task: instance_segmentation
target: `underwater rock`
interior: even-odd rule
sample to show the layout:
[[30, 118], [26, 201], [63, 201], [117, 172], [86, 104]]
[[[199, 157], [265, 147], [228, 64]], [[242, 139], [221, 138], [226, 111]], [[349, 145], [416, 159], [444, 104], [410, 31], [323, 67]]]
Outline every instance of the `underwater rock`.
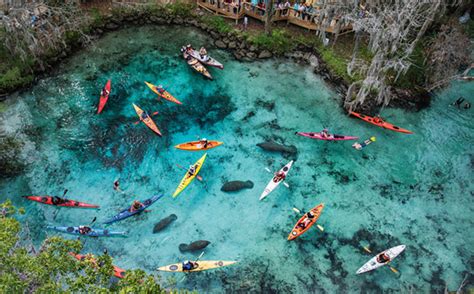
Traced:
[[252, 181], [248, 180], [249, 181], [231, 181], [227, 182], [221, 187], [221, 191], [228, 192], [234, 191], [238, 191], [242, 189], [248, 188], [249, 189], [253, 188], [254, 184]]
[[179, 250], [182, 251], [194, 251], [203, 249], [207, 247], [211, 242], [210, 242], [206, 240], [199, 240], [194, 242], [193, 242], [188, 245], [183, 243], [179, 245]]
[[297, 148], [293, 145], [288, 146], [276, 143], [277, 142], [269, 141], [271, 142], [266, 142], [255, 144], [258, 146], [263, 149], [267, 151], [276, 152], [280, 152], [292, 154], [296, 154], [297, 152]]
[[153, 229], [153, 233], [156, 233], [162, 230], [172, 223], [174, 221], [178, 218], [177, 217], [175, 214], [172, 214], [167, 217], [161, 220], [156, 224], [155, 225]]

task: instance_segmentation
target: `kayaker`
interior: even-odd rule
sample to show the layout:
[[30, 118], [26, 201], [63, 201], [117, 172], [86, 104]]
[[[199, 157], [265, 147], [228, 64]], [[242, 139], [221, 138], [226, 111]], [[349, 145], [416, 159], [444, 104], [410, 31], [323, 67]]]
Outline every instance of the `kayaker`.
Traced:
[[135, 200], [131, 206], [129, 210], [130, 212], [134, 212], [145, 206], [145, 205], [137, 200]]
[[188, 52], [192, 50], [192, 48], [191, 44], [187, 44], [189, 45], [186, 45], [186, 51], [188, 51]]
[[190, 166], [188, 170], [188, 174], [191, 176], [193, 176], [195, 173], [196, 168], [195, 165], [190, 165]]
[[324, 128], [320, 133], [323, 138], [329, 138], [330, 136], [328, 128]]
[[108, 96], [110, 92], [105, 88], [103, 88], [101, 92], [101, 96]]
[[280, 171], [276, 173], [274, 179], [272, 180], [276, 183], [285, 179], [286, 176], [284, 172], [282, 171]]
[[114, 184], [113, 189], [117, 191], [121, 191], [121, 190], [119, 186], [119, 181], [118, 179], [114, 181], [113, 186]]
[[469, 102], [466, 102], [464, 106], [464, 109], [470, 109], [471, 105]]
[[387, 254], [383, 253], [379, 255], [378, 254], [377, 261], [377, 262], [382, 263], [386, 263], [390, 261], [390, 257]]
[[310, 212], [306, 213], [306, 217], [304, 221], [299, 224], [302, 229], [306, 228], [312, 221], [312, 219], [316, 216], [311, 212], [313, 211], [308, 211]]
[[156, 90], [161, 94], [162, 94], [166, 91], [165, 90], [162, 85], [160, 85], [156, 87]]
[[52, 203], [53, 205], [57, 205], [61, 204], [65, 202], [65, 200], [57, 196], [54, 196], [52, 199]]
[[207, 148], [209, 143], [207, 139], [206, 138], [202, 138], [200, 141], [200, 142], [203, 147], [203, 148]]
[[93, 230], [90, 227], [86, 226], [79, 226], [79, 233], [83, 235], [85, 235], [91, 232]]
[[459, 108], [462, 103], [462, 101], [463, 103], [465, 99], [461, 96], [462, 97], [459, 97], [456, 101], [452, 103], [453, 106], [457, 106]]
[[183, 270], [189, 271], [198, 267], [198, 263], [196, 262], [190, 261], [186, 261], [182, 263]]
[[199, 51], [200, 56], [203, 61], [207, 61], [209, 59], [207, 55], [207, 50], [203, 47], [201, 47]]
[[381, 115], [377, 115], [373, 118], [373, 122], [379, 124], [383, 123], [383, 119], [379, 116]]
[[148, 118], [149, 116], [147, 112], [145, 110], [144, 113], [143, 111], [140, 117], [142, 121], [143, 120], [144, 120]]

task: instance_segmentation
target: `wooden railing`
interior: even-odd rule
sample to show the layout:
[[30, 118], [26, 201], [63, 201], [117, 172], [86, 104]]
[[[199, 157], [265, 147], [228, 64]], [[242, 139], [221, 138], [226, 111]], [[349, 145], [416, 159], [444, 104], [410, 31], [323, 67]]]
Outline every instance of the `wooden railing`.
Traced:
[[[224, 0], [197, 0], [198, 6], [222, 16], [233, 19], [238, 20], [246, 15], [263, 22], [265, 21], [266, 12], [265, 8], [257, 5], [253, 5], [249, 2], [241, 2], [240, 8], [236, 2], [231, 2], [229, 3]], [[284, 21], [309, 30], [320, 30], [318, 8], [313, 8], [314, 12], [305, 12], [296, 10], [292, 7], [286, 8], [277, 8], [273, 10], [272, 21]], [[338, 18], [333, 18], [325, 29], [326, 32], [333, 33], [347, 31], [352, 29], [352, 26], [347, 26], [338, 27]]]

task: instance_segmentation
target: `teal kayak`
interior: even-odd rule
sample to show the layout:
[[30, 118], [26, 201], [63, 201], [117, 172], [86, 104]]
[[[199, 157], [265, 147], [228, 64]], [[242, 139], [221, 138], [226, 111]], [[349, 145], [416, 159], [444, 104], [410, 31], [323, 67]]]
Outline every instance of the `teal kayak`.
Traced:
[[67, 233], [75, 235], [87, 236], [94, 237], [115, 236], [126, 236], [126, 232], [120, 231], [112, 231], [105, 229], [96, 229], [92, 228], [89, 232], [85, 233], [81, 233], [78, 226], [73, 227], [59, 226], [47, 226], [47, 229], [49, 229], [64, 233]]

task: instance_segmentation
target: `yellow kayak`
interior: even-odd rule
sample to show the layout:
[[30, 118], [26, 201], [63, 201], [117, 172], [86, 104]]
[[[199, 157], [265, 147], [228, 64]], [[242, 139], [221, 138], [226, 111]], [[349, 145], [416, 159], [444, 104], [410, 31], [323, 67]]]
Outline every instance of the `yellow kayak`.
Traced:
[[183, 270], [183, 266], [182, 263], [171, 264], [166, 266], [163, 266], [156, 269], [160, 271], [175, 272], [194, 272], [207, 270], [231, 265], [236, 263], [238, 261], [197, 261], [197, 267], [190, 270]]
[[142, 122], [154, 132], [160, 136], [162, 136], [161, 132], [160, 131], [154, 122], [148, 114], [144, 112], [141, 108], [136, 105], [132, 103], [135, 110], [138, 116]]
[[157, 90], [157, 86], [154, 85], [145, 81], [145, 84], [155, 93], [162, 98], [178, 104], [183, 104], [168, 92], [165, 89], [162, 94]]
[[188, 170], [178, 186], [173, 195], [173, 198], [177, 196], [180, 193], [192, 182], [199, 172], [206, 158], [207, 154], [206, 152], [194, 165], [195, 171], [193, 175], [190, 174]]

